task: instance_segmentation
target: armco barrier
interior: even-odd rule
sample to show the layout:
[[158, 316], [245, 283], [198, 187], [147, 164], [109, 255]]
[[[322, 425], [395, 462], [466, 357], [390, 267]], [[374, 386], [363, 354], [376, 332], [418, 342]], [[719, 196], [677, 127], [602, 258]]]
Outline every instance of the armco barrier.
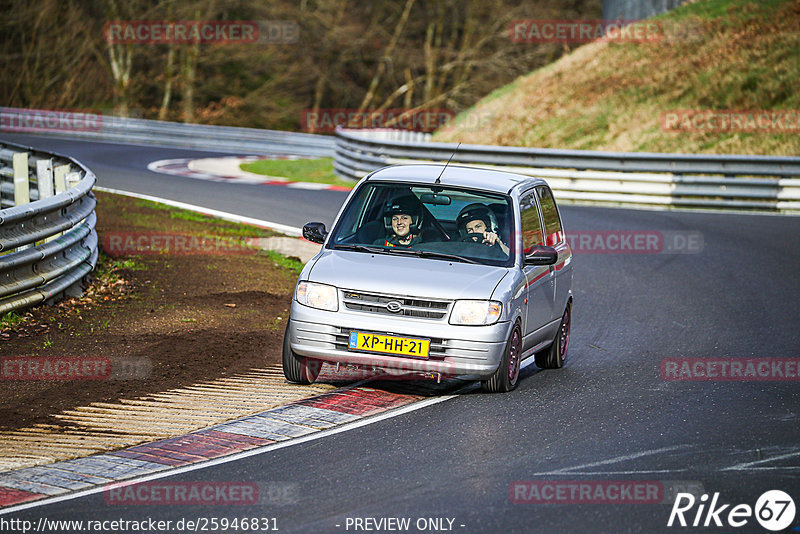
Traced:
[[455, 144], [397, 140], [383, 131], [377, 134], [370, 130], [350, 130], [338, 129], [336, 133], [334, 168], [340, 176], [356, 180], [380, 167], [398, 163], [446, 162], [451, 156], [453, 162], [541, 177], [547, 180], [560, 199], [569, 201], [638, 206], [650, 206], [800, 212], [800, 157], [665, 154], [653, 153], [623, 153], [475, 145]]
[[248, 128], [204, 125], [141, 119], [125, 118], [96, 114], [14, 108], [0, 108], [0, 132], [19, 132], [123, 143], [182, 147], [240, 154], [286, 154], [306, 156], [329, 157], [333, 156], [334, 140], [332, 136]]
[[73, 159], [4, 142], [0, 142], [0, 253], [0, 316], [8, 312], [41, 303], [55, 301], [66, 295], [76, 295], [80, 293], [84, 279], [95, 267], [98, 255], [95, 207], [96, 201], [92, 193], [95, 177], [92, 172]]
[[603, 0], [603, 20], [638, 20], [651, 17], [671, 10], [686, 2], [688, 0]]

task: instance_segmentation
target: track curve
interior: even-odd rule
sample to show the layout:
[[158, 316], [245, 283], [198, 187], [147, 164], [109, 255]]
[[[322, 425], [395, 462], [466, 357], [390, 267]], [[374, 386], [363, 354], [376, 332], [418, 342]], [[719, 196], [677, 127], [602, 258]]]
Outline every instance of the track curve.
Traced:
[[[523, 370], [518, 390], [506, 395], [489, 395], [474, 391], [435, 406], [328, 437], [170, 478], [175, 481], [220, 480], [254, 481], [264, 488], [291, 481], [296, 490], [289, 502], [242, 507], [110, 506], [99, 494], [15, 513], [20, 518], [108, 519], [149, 517], [166, 520], [189, 516], [277, 516], [281, 532], [345, 532], [347, 517], [454, 518], [453, 530], [464, 532], [572, 532], [587, 529], [602, 532], [668, 532], [669, 505], [515, 504], [509, 497], [509, 486], [520, 480], [640, 480], [700, 482], [708, 493], [720, 492], [723, 502], [754, 504], [760, 494], [773, 488], [788, 492], [800, 506], [800, 381], [685, 382], [663, 380], [659, 367], [665, 358], [799, 357], [800, 349], [800, 217], [651, 211], [566, 206], [561, 209], [568, 232], [641, 231], [700, 233], [703, 249], [691, 254], [575, 254], [575, 300], [570, 353], [565, 368], [558, 371]], [[151, 173], [145, 167], [152, 160], [216, 154], [189, 150], [118, 145], [4, 134], [5, 139], [71, 154], [95, 171], [99, 185], [162, 197], [296, 226], [312, 219], [330, 223], [346, 194], [338, 191], [303, 191], [280, 187], [222, 184]], [[740, 531], [761, 532], [753, 519]]]

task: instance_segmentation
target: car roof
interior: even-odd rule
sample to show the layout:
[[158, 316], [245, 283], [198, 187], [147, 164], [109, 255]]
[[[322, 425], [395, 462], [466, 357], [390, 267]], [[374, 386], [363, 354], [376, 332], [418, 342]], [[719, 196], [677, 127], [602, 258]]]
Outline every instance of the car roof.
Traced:
[[546, 185], [544, 179], [507, 172], [481, 168], [452, 165], [447, 165], [443, 174], [442, 171], [445, 165], [439, 164], [411, 164], [407, 165], [395, 165], [379, 169], [368, 176], [367, 181], [378, 181], [434, 183], [441, 174], [440, 184], [444, 186], [460, 186], [496, 192], [506, 193], [518, 185], [525, 183], [532, 185]]

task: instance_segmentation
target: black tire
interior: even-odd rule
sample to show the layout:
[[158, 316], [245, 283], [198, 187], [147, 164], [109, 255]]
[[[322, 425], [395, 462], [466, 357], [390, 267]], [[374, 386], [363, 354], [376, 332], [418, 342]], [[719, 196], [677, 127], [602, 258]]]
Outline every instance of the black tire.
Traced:
[[321, 361], [312, 359], [298, 355], [291, 350], [289, 328], [290, 321], [287, 319], [287, 325], [284, 336], [282, 355], [282, 365], [285, 378], [290, 382], [305, 385], [311, 384], [317, 379], [322, 365]]
[[535, 359], [536, 365], [542, 369], [558, 369], [563, 367], [568, 349], [571, 324], [571, 302], [569, 302], [565, 310], [553, 343], [547, 348], [535, 354]]
[[519, 377], [522, 352], [522, 340], [521, 329], [518, 322], [513, 328], [508, 340], [500, 363], [497, 370], [488, 380], [482, 381], [482, 386], [487, 392], [494, 393], [501, 393], [512, 391], [517, 385]]

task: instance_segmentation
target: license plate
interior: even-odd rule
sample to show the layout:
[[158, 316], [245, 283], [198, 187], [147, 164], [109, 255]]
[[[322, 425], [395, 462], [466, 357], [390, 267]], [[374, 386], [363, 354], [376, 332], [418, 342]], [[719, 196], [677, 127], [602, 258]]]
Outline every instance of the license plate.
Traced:
[[428, 358], [430, 341], [429, 339], [425, 339], [409, 338], [374, 334], [354, 331], [350, 333], [349, 348], [352, 350], [379, 353], [421, 358]]

